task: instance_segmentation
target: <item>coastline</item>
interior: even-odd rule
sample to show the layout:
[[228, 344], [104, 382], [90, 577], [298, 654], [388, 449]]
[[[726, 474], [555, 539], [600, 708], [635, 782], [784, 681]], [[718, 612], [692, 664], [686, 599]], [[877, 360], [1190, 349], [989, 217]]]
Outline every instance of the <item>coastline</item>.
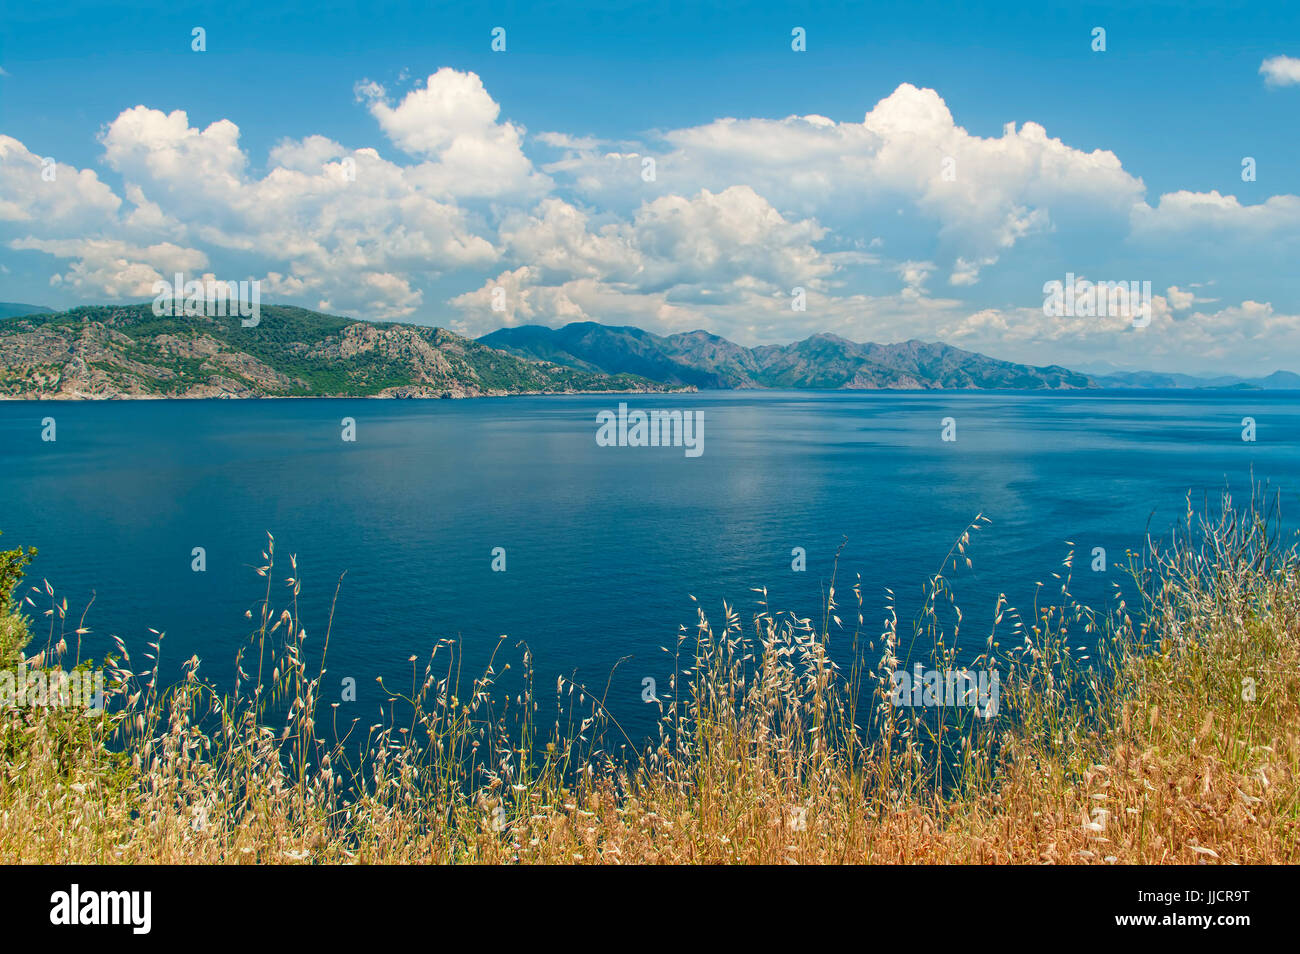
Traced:
[[[64, 403], [69, 402], [104, 403], [121, 401], [330, 400], [377, 400], [412, 401], [469, 400], [482, 398], [610, 395], [723, 393], [729, 391], [758, 393], [769, 392], [820, 394], [827, 393], [843, 394], [881, 392], [901, 394], [969, 393], [992, 394], [1058, 394], [1062, 393], [1167, 395], [1171, 393], [1272, 395], [1300, 393], [1300, 389], [1275, 388], [1187, 387], [1168, 388], [1128, 386], [1109, 386], [1029, 388], [934, 387], [930, 388], [875, 387], [869, 388], [782, 388], [750, 387], [701, 389], [693, 385], [665, 386], [658, 388], [605, 389], [584, 389], [469, 392], [463, 389], [444, 390], [439, 393], [317, 394], [239, 394], [235, 393], [166, 395], [160, 394], [89, 394], [80, 392], [71, 394], [0, 395], [0, 402]], [[434, 393], [439, 389], [418, 389]]]
[[0, 395], [0, 402], [64, 403], [69, 402], [106, 403], [121, 401], [217, 401], [236, 400], [241, 401], [264, 400], [373, 400], [418, 401], [463, 400], [482, 398], [592, 395], [697, 393], [699, 389], [691, 385], [677, 388], [643, 389], [513, 391], [489, 391], [469, 393], [459, 389], [438, 394], [373, 394], [369, 395], [321, 394], [268, 395], [260, 394], [174, 395], [140, 394], [91, 395], [87, 394], [49, 394], [30, 396]]

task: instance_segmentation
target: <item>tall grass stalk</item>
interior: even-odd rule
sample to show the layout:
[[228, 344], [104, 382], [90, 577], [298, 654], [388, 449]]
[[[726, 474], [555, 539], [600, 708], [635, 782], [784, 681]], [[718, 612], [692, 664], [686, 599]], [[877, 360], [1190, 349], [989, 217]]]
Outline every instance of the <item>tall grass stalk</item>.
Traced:
[[[888, 590], [880, 627], [869, 627], [860, 578], [845, 608], [832, 577], [817, 622], [769, 607], [765, 589], [748, 621], [727, 604], [716, 621], [703, 611], [672, 641], [673, 675], [652, 739], [635, 744], [612, 714], [607, 694], [561, 676], [552, 689], [537, 684], [531, 648], [502, 638], [484, 670], [470, 678], [459, 642], [439, 639], [424, 657], [410, 656], [410, 685], [388, 685], [381, 719], [367, 723], [324, 696], [337, 587], [323, 634], [309, 633], [298, 607], [301, 583], [294, 557], [280, 596], [274, 538], [257, 572], [267, 580], [249, 645], [237, 656], [232, 691], [222, 694], [191, 657], [178, 685], [163, 686], [159, 633], [138, 662], [117, 637], [101, 661], [110, 674], [105, 707], [91, 714], [33, 708], [0, 711], [0, 862], [402, 863], [913, 862], [1022, 863], [1296, 862], [1300, 817], [1300, 604], [1297, 551], [1281, 544], [1277, 500], [1258, 488], [1243, 508], [1226, 496], [1212, 509], [1188, 511], [1178, 531], [1132, 558], [1132, 583], [1101, 610], [1079, 605], [1071, 595], [1072, 553], [1024, 612], [999, 597], [991, 619], [971, 624], [957, 604], [952, 581], [971, 567], [972, 538], [988, 521], [977, 517], [926, 584], [920, 613], [904, 632]], [[969, 707], [901, 708], [891, 700], [891, 674], [912, 664], [919, 650], [932, 670], [998, 671], [999, 711], [987, 719]], [[23, 649], [29, 665], [82, 665], [84, 626], [46, 583], [26, 596], [24, 610], [48, 617], [42, 645]]]

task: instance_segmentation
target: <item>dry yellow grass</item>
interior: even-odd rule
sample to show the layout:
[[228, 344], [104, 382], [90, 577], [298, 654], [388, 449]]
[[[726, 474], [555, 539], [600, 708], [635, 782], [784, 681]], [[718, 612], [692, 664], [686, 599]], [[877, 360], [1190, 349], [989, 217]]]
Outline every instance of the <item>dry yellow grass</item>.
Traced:
[[[1067, 559], [1049, 606], [1024, 615], [1000, 604], [981, 657], [964, 661], [953, 649], [961, 621], [943, 573], [931, 579], [924, 613], [903, 639], [888, 608], [884, 630], [867, 637], [859, 587], [846, 609], [832, 588], [823, 625], [764, 610], [745, 624], [731, 609], [716, 628], [704, 616], [671, 647], [678, 665], [655, 743], [635, 754], [598, 699], [565, 681], [543, 693], [533, 686], [529, 653], [522, 649], [523, 690], [501, 692], [496, 665], [479, 678], [462, 680], [457, 645], [444, 641], [424, 660], [411, 659], [413, 689], [394, 696], [390, 718], [371, 727], [338, 725], [339, 710], [319, 702], [329, 636], [305, 636], [297, 612], [297, 566], [290, 572], [287, 608], [272, 610], [273, 542], [266, 555], [267, 596], [236, 694], [223, 698], [205, 683], [192, 659], [182, 685], [163, 692], [154, 662], [143, 677], [119, 644], [107, 715], [88, 719], [56, 710], [6, 710], [0, 731], [0, 862], [323, 863], [1264, 863], [1300, 861], [1300, 638], [1299, 563], [1257, 501], [1238, 511], [1226, 499], [1221, 513], [1188, 522], [1171, 546], [1151, 549], [1137, 570], [1141, 603], [1095, 613], [1072, 602]], [[1001, 709], [988, 723], [964, 709], [901, 709], [889, 702], [888, 673], [910, 660], [904, 641], [934, 647], [934, 668], [999, 668]], [[53, 603], [45, 665], [77, 661], [61, 629], [67, 608]], [[963, 569], [976, 522], [959, 540], [944, 568]], [[854, 659], [846, 672], [831, 662], [830, 642]]]

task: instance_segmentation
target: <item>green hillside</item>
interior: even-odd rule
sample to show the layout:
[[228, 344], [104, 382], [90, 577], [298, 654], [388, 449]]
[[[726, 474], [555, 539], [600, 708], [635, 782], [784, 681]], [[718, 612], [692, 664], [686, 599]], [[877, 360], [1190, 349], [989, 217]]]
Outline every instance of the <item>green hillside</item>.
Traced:
[[90, 306], [59, 313], [12, 318], [0, 325], [0, 396], [63, 398], [324, 396], [454, 397], [522, 393], [646, 390], [666, 390], [664, 386], [632, 374], [608, 374], [517, 357], [438, 328], [401, 324], [374, 324], [289, 306], [263, 305], [258, 326], [245, 329], [238, 317], [157, 317], [149, 305]]

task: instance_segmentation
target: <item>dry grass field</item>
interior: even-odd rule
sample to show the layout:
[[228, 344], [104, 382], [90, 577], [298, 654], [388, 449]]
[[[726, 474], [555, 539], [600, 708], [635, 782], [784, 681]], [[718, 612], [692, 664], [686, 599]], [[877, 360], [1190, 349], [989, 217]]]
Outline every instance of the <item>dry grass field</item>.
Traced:
[[[924, 612], [902, 626], [887, 605], [882, 628], [857, 584], [838, 582], [816, 621], [773, 611], [699, 619], [667, 648], [677, 662], [655, 740], [640, 748], [625, 736], [599, 696], [566, 681], [536, 686], [528, 649], [504, 640], [488, 672], [465, 675], [456, 643], [440, 640], [425, 658], [411, 658], [411, 686], [392, 693], [385, 720], [368, 726], [322, 700], [330, 629], [306, 633], [298, 614], [297, 562], [278, 563], [271, 540], [261, 572], [268, 586], [232, 693], [217, 693], [194, 658], [179, 685], [163, 686], [156, 658], [132, 659], [121, 642], [107, 660], [107, 704], [97, 713], [36, 707], [0, 709], [0, 863], [883, 863], [1038, 864], [1295, 863], [1300, 858], [1300, 560], [1277, 537], [1276, 515], [1259, 495], [1243, 508], [1226, 499], [1209, 514], [1189, 512], [1179, 532], [1134, 559], [1133, 599], [1095, 610], [1077, 605], [1068, 591], [1072, 559], [1040, 590], [1043, 605], [1019, 612], [1000, 604], [994, 619], [968, 619], [953, 604], [947, 575], [964, 572], [981, 519], [963, 533], [928, 588]], [[0, 628], [0, 665], [71, 669], [81, 661], [85, 623], [47, 587], [20, 586]], [[998, 670], [1000, 693], [996, 716], [984, 719], [968, 707], [899, 708], [890, 699], [890, 673], [913, 664], [911, 645], [927, 646], [926, 664], [936, 669]], [[986, 650], [969, 660], [951, 647], [978, 633]]]

